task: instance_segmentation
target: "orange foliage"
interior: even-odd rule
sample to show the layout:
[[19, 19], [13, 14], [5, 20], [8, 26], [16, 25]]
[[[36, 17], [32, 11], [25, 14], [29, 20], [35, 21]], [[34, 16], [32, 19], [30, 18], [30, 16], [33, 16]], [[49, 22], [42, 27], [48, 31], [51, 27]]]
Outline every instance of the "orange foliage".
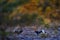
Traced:
[[[57, 10], [53, 7], [52, 9], [50, 6], [47, 7], [44, 14], [42, 15], [43, 11], [42, 13], [43, 7], [38, 7], [40, 8], [36, 7], [40, 4], [38, 3], [43, 4], [44, 4], [44, 1], [46, 0], [30, 0], [30, 2], [21, 6], [17, 6], [15, 10], [14, 8], [14, 10], [10, 16], [15, 16], [15, 15], [20, 13], [24, 14], [29, 13], [30, 14], [34, 13], [38, 13], [38, 15], [42, 16], [44, 15], [44, 17], [49, 18], [51, 13], [52, 14], [55, 16], [57, 16], [59, 14], [54, 10]], [[55, 4], [55, 1], [53, 2], [54, 1], [50, 2]], [[47, 20], [49, 20], [48, 18]], [[52, 4], [51, 3], [51, 5], [52, 5]], [[59, 17], [60, 17], [60, 16], [59, 16]]]

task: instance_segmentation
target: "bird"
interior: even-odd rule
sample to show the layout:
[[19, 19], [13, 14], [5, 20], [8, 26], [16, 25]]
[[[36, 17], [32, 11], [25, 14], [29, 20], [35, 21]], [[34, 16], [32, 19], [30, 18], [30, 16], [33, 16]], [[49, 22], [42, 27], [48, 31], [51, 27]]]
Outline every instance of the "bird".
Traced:
[[22, 30], [18, 30], [20, 31], [15, 31], [15, 33], [20, 34], [24, 31]]
[[43, 32], [41, 31], [36, 31], [34, 32], [38, 35]]

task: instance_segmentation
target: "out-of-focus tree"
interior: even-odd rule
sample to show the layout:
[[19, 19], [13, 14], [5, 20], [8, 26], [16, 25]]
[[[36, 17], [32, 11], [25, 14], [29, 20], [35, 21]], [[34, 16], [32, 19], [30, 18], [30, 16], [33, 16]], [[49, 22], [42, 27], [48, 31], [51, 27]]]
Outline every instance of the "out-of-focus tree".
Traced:
[[35, 22], [37, 15], [38, 14], [31, 14], [33, 15], [25, 14], [21, 17], [20, 22], [21, 23], [25, 25], [30, 25], [30, 24]]
[[44, 21], [42, 17], [40, 15], [38, 18], [38, 25], [43, 25], [44, 23]]
[[15, 8], [20, 5], [20, 6], [28, 2], [30, 0], [10, 0], [12, 1], [8, 0], [0, 0], [0, 19], [1, 19], [0, 23], [4, 23], [9, 21], [9, 16], [13, 10]]

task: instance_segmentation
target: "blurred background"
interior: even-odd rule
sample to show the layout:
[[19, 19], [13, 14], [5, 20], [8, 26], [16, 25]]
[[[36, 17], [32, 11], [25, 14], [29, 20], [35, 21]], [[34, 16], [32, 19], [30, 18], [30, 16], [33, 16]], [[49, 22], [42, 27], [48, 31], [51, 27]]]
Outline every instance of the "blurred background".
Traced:
[[[21, 25], [24, 21], [24, 23], [28, 22], [27, 25], [30, 21], [34, 21], [33, 20], [35, 21], [39, 19], [37, 18], [43, 17], [42, 18], [44, 21], [45, 19], [51, 21], [55, 21], [60, 20], [60, 15], [59, 17], [60, 11], [60, 0], [56, 1], [58, 0], [0, 0], [0, 25], [4, 24], [3, 25], [5, 24], [10, 25], [10, 24], [13, 25], [15, 21], [15, 24], [19, 24], [21, 23]], [[29, 18], [27, 18], [28, 16], [29, 14]], [[41, 20], [37, 21], [39, 22]], [[32, 17], [33, 15], [33, 19]], [[25, 20], [24, 18], [25, 16]], [[28, 19], [28, 20], [27, 21], [27, 19]], [[18, 23], [18, 22], [19, 22], [20, 23]]]

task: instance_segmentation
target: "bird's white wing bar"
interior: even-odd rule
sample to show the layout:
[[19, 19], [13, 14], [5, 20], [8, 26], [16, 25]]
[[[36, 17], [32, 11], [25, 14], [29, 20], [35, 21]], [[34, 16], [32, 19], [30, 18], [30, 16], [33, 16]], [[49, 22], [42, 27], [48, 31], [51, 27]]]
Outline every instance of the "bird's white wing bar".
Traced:
[[45, 32], [42, 28], [42, 33], [46, 33]]

